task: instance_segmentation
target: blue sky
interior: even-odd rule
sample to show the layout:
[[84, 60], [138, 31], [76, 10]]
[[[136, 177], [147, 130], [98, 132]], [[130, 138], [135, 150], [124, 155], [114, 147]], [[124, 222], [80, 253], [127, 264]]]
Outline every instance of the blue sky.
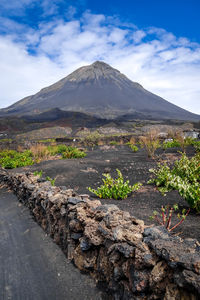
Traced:
[[5, 107], [28, 95], [36, 93], [40, 89], [53, 83], [65, 76], [80, 66], [89, 64], [97, 60], [103, 60], [119, 70], [131, 79], [140, 83], [147, 89], [184, 108], [200, 114], [200, 16], [200, 0], [113, 0], [109, 1], [75, 0], [0, 0], [0, 69], [2, 76], [0, 83], [1, 95], [0, 107]]

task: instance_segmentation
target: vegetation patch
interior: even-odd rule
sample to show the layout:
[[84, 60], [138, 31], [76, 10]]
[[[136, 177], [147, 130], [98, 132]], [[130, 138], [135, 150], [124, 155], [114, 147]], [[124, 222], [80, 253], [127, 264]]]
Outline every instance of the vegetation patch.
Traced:
[[54, 138], [47, 138], [49, 139], [44, 139], [37, 141], [40, 143], [52, 143], [56, 142], [56, 139]]
[[30, 150], [22, 151], [9, 150], [5, 150], [0, 152], [0, 163], [1, 167], [8, 169], [10, 169], [32, 165], [35, 163], [39, 163], [41, 161], [57, 155], [59, 159], [60, 158], [63, 159], [78, 158], [82, 158], [86, 156], [85, 152], [78, 149], [79, 148], [64, 145], [48, 146], [41, 144], [37, 144], [30, 147]]
[[164, 195], [171, 190], [177, 190], [182, 197], [186, 200], [191, 208], [195, 208], [200, 213], [200, 153], [197, 154], [190, 159], [183, 152], [181, 159], [175, 161], [174, 165], [170, 166], [165, 163], [163, 164], [158, 164], [158, 169], [150, 169], [150, 171], [156, 176], [147, 183], [154, 183], [158, 188], [160, 192]]
[[11, 143], [13, 140], [10, 138], [2, 138], [4, 139], [0, 139], [0, 143]]
[[172, 231], [182, 224], [182, 223], [186, 218], [190, 211], [190, 209], [189, 208], [186, 212], [186, 209], [183, 209], [181, 213], [177, 213], [176, 217], [178, 218], [178, 222], [175, 223], [177, 224], [172, 225], [172, 221], [173, 213], [179, 208], [177, 204], [174, 204], [171, 208], [169, 205], [163, 206], [161, 208], [161, 213], [160, 213], [156, 211], [153, 212], [153, 216], [149, 217], [152, 219], [156, 221], [159, 225], [163, 226], [170, 232]]
[[116, 169], [118, 176], [116, 179], [112, 178], [110, 174], [103, 174], [104, 178], [106, 179], [102, 178], [103, 184], [95, 190], [90, 187], [89, 186], [88, 190], [96, 195], [100, 198], [107, 199], [116, 199], [116, 200], [128, 198], [126, 197], [132, 192], [136, 191], [140, 188], [141, 184], [142, 183], [137, 183], [133, 185], [129, 185], [129, 180], [125, 181], [124, 180], [123, 176], [119, 169]]
[[0, 164], [3, 168], [10, 169], [21, 167], [34, 164], [33, 156], [31, 152], [31, 151], [28, 150], [23, 152], [18, 152], [14, 150], [7, 150], [0, 152]]
[[158, 136], [158, 132], [156, 130], [152, 130], [148, 132], [147, 132], [145, 136], [141, 136], [139, 140], [140, 140], [140, 144], [143, 149], [144, 147], [146, 151], [148, 156], [149, 157], [153, 158], [156, 150], [157, 149], [160, 147], [160, 142]]
[[130, 147], [133, 152], [137, 152], [139, 150], [137, 146], [135, 145], [130, 144]]
[[86, 153], [83, 151], [82, 151], [75, 147], [69, 146], [68, 146], [66, 150], [62, 152], [62, 158], [65, 159], [78, 158], [82, 158], [86, 156]]
[[165, 142], [163, 142], [162, 148], [165, 150], [169, 148], [180, 147], [181, 147], [181, 146], [180, 142], [175, 139], [171, 139], [173, 140], [168, 140]]

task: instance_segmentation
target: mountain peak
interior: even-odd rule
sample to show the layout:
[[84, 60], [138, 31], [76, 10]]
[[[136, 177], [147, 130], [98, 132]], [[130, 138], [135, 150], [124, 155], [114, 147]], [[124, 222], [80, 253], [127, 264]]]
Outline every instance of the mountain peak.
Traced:
[[[147, 117], [166, 119], [199, 120], [199, 116], [186, 111], [170, 103], [158, 96], [147, 91], [139, 84], [130, 80], [116, 69], [102, 61], [97, 61], [87, 66], [83, 66], [51, 86], [45, 88], [33, 96], [27, 97], [7, 108], [1, 112], [12, 114], [25, 114], [37, 111], [42, 112], [57, 107], [62, 110], [88, 113], [105, 118], [113, 118], [122, 115], [132, 114], [137, 115], [141, 113]], [[59, 113], [58, 111], [52, 111], [53, 115]]]
[[109, 65], [102, 61], [95, 61], [95, 62], [91, 64], [80, 68], [76, 70], [72, 73], [66, 77], [66, 80], [72, 82], [76, 81], [77, 82], [82, 82], [89, 81], [92, 83], [94, 80], [97, 81], [101, 79], [107, 80], [119, 77], [119, 75], [122, 76], [122, 74], [117, 70], [113, 68]]
[[90, 65], [88, 66], [92, 66], [98, 68], [111, 68], [112, 70], [112, 67], [108, 64], [102, 61], [96, 61]]

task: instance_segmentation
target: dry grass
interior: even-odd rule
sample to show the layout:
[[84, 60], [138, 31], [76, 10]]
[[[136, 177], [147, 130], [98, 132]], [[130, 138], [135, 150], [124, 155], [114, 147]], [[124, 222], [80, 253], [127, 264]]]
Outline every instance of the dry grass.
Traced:
[[20, 145], [17, 146], [17, 151], [19, 152], [23, 152], [24, 150], [22, 146]]
[[139, 139], [141, 146], [145, 148], [147, 152], [148, 156], [153, 158], [156, 150], [160, 146], [160, 142], [158, 136], [159, 132], [156, 130], [149, 130], [151, 131], [147, 132], [145, 136], [140, 136]]
[[134, 137], [131, 137], [129, 142], [131, 145], [135, 145], [136, 141]]
[[34, 158], [37, 162], [47, 158], [51, 155], [50, 154], [48, 150], [47, 146], [46, 146], [42, 144], [35, 144], [37, 145], [33, 145], [30, 147], [30, 151], [32, 152]]

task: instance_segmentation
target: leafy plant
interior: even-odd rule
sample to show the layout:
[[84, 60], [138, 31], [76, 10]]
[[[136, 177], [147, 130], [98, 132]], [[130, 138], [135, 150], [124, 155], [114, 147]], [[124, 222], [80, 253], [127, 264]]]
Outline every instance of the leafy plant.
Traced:
[[174, 166], [171, 167], [165, 163], [166, 164], [158, 164], [158, 169], [150, 169], [149, 171], [153, 173], [155, 177], [149, 180], [148, 183], [155, 183], [159, 190], [164, 196], [166, 192], [172, 190], [177, 190], [182, 197], [187, 201], [191, 208], [195, 208], [198, 211], [200, 211], [200, 154], [196, 154], [195, 156], [190, 159], [183, 152], [181, 159], [175, 161]]
[[66, 159], [77, 158], [82, 158], [86, 156], [86, 153], [83, 151], [82, 151], [75, 147], [69, 146], [66, 149], [66, 151], [62, 153], [62, 158], [64, 159], [68, 158]]
[[171, 140], [172, 141], [169, 140], [165, 142], [164, 143], [163, 141], [162, 148], [166, 150], [166, 149], [171, 148], [177, 147], [181, 147], [181, 146], [180, 142], [175, 139]]
[[200, 141], [194, 141], [193, 144], [197, 153], [199, 153], [200, 151]]
[[28, 150], [27, 150], [23, 152], [18, 152], [14, 150], [5, 150], [1, 152], [0, 153], [0, 164], [3, 168], [10, 169], [21, 167], [34, 164], [33, 158], [32, 157], [32, 153]]
[[110, 143], [108, 144], [113, 145], [119, 145], [119, 142], [115, 141], [110, 141]]
[[57, 146], [57, 151], [55, 151], [59, 154], [65, 153], [68, 149], [68, 148], [70, 148], [65, 145], [61, 144]]
[[34, 176], [39, 176], [41, 178], [43, 174], [43, 171], [41, 169], [40, 171], [36, 171], [32, 174], [34, 174]]
[[133, 152], [137, 152], [138, 151], [138, 147], [135, 145], [130, 144], [130, 148], [131, 148]]
[[46, 180], [50, 182], [52, 186], [55, 186], [55, 182], [56, 178], [52, 179], [52, 178], [48, 176], [47, 175]]
[[[186, 209], [183, 209], [181, 214], [179, 213], [175, 216], [181, 221], [177, 222], [174, 226], [170, 225], [172, 224], [172, 220], [173, 214], [177, 209], [178, 211], [178, 204], [174, 204], [171, 208], [169, 205], [161, 207], [161, 213], [159, 214], [157, 211], [154, 211], [152, 216], [150, 218], [155, 220], [156, 221], [161, 225], [165, 227], [169, 232], [173, 231], [173, 230], [182, 224], [182, 223], [186, 218], [190, 211], [190, 207], [186, 212]], [[160, 214], [160, 217], [159, 216]]]
[[115, 200], [121, 199], [125, 199], [131, 192], [136, 191], [140, 188], [141, 184], [142, 183], [137, 183], [131, 186], [129, 183], [129, 180], [125, 181], [124, 180], [123, 176], [119, 169], [116, 169], [118, 176], [116, 179], [113, 179], [110, 174], [103, 174], [104, 178], [106, 179], [102, 179], [103, 183], [102, 185], [95, 190], [88, 186], [88, 190], [96, 195], [100, 198], [117, 199]]

